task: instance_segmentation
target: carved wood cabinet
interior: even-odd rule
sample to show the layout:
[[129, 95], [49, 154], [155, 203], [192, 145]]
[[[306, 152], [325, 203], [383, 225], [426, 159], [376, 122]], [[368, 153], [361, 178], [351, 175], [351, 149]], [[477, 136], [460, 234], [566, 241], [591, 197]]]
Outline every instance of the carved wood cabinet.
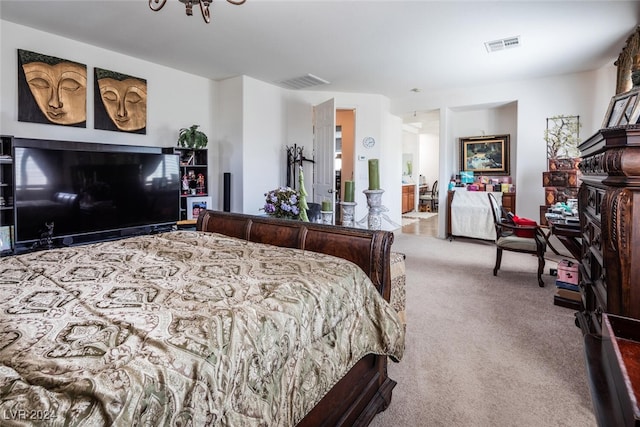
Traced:
[[582, 266], [582, 283], [585, 312], [583, 329], [593, 332], [601, 333], [601, 312], [640, 319], [640, 127], [602, 129], [579, 146], [582, 157], [580, 168], [583, 175], [578, 197], [583, 241]]
[[640, 366], [638, 362], [640, 351], [640, 126], [633, 126], [603, 129], [580, 145], [582, 180], [578, 195], [582, 241], [582, 250], [580, 264], [580, 288], [585, 310], [576, 314], [576, 322], [584, 333], [585, 357], [595, 416], [600, 426], [640, 426]]

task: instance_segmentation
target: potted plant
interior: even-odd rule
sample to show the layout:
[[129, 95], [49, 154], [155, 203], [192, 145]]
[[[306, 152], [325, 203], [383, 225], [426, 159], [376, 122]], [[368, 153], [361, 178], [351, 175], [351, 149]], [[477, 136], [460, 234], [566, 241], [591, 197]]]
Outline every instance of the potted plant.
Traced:
[[208, 140], [206, 134], [198, 130], [199, 125], [194, 124], [188, 128], [184, 128], [180, 129], [179, 134], [178, 141], [177, 139], [178, 146], [186, 148], [199, 149], [206, 147]]

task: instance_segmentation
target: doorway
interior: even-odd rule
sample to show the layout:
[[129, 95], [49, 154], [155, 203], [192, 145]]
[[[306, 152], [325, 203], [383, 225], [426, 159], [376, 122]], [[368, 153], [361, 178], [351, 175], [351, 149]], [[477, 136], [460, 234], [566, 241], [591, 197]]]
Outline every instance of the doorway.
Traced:
[[346, 180], [354, 181], [355, 149], [355, 109], [336, 109], [336, 138], [334, 162], [336, 189], [334, 204], [336, 206], [335, 213], [335, 224], [342, 224], [340, 203], [344, 198], [344, 185], [341, 184]]
[[314, 155], [312, 196], [313, 202], [322, 205], [322, 210], [333, 210], [332, 223], [341, 225], [341, 214], [340, 203], [343, 199], [343, 180], [353, 180], [355, 164], [355, 109], [336, 109], [333, 98], [313, 107]]
[[[417, 111], [404, 117], [403, 144], [403, 183], [414, 184], [415, 192], [415, 204], [412, 211], [403, 214], [403, 233], [437, 236], [439, 220], [438, 210], [431, 203], [421, 202], [421, 195], [426, 200], [432, 194], [434, 185], [438, 182], [440, 173], [440, 117], [439, 110], [421, 112]], [[412, 165], [411, 171], [407, 170], [408, 160]], [[437, 188], [441, 187], [437, 183]]]

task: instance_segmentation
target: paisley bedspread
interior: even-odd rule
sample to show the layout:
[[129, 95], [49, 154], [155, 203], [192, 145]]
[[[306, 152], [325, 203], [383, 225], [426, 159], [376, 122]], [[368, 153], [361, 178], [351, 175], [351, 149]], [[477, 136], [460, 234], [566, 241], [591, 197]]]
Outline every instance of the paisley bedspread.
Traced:
[[212, 233], [180, 231], [26, 254], [0, 259], [0, 425], [41, 425], [116, 426], [150, 425], [291, 426], [296, 424], [360, 358], [369, 353], [389, 355], [394, 361], [403, 357], [404, 331], [396, 312], [380, 296], [363, 271], [351, 263], [327, 255], [248, 242]]

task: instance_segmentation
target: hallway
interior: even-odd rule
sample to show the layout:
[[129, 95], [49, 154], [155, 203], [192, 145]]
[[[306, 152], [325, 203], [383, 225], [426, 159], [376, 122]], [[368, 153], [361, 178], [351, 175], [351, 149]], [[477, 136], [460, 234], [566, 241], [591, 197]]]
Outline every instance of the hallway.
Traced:
[[[437, 237], [438, 231], [438, 215], [435, 215], [428, 218], [415, 218], [418, 220], [402, 226], [402, 233], [406, 234], [421, 235], [426, 236]], [[407, 219], [413, 219], [412, 217]]]

